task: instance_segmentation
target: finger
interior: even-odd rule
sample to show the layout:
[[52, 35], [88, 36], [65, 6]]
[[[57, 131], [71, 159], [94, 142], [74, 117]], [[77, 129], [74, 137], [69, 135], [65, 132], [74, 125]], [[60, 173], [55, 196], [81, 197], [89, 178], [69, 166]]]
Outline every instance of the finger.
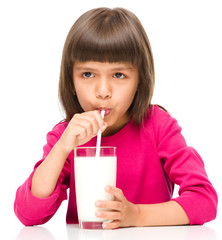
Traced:
[[101, 208], [109, 209], [117, 211], [121, 211], [122, 209], [122, 203], [118, 201], [97, 201], [95, 204], [96, 207]]
[[74, 125], [73, 131], [75, 134], [80, 136], [80, 138], [86, 138], [86, 137], [95, 135], [94, 132], [92, 124], [87, 120], [83, 118], [79, 120], [79, 118], [75, 123], [75, 127]]
[[83, 114], [78, 114], [77, 117], [84, 118], [90, 121], [92, 124], [94, 128], [94, 132], [95, 136], [97, 134], [99, 129], [101, 129], [101, 131], [104, 131], [107, 126], [107, 125], [99, 112], [99, 111], [94, 110], [96, 111], [92, 111], [81, 113]]
[[120, 227], [120, 221], [118, 220], [114, 220], [116, 221], [108, 222], [104, 222], [102, 226], [103, 228], [104, 229], [115, 229]]
[[108, 185], [105, 187], [105, 191], [113, 195], [117, 201], [123, 201], [124, 197], [122, 190], [118, 188]]
[[99, 127], [101, 130], [102, 131], [104, 131], [107, 126], [106, 122], [104, 120], [101, 115], [99, 111], [95, 110], [97, 111], [93, 111], [93, 113], [95, 117], [97, 120]]
[[77, 136], [79, 140], [80, 139], [85, 139], [87, 136], [87, 131], [83, 126], [77, 125], [75, 127], [75, 131], [74, 129], [73, 134]]
[[118, 211], [97, 211], [95, 214], [97, 217], [110, 220], [120, 220], [121, 218], [121, 213]]
[[99, 129], [99, 126], [97, 121], [95, 117], [90, 115], [90, 114], [86, 113], [88, 114], [77, 114], [74, 119], [75, 120], [73, 120], [75, 124], [83, 127], [86, 129], [88, 137], [90, 135], [96, 135]]

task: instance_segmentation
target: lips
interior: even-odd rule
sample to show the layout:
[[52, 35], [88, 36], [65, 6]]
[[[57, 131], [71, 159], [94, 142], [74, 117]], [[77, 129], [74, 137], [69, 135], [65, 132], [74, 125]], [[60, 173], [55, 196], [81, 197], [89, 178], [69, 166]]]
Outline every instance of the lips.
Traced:
[[111, 111], [111, 108], [101, 107], [96, 109], [101, 113], [102, 110], [106, 111], [105, 112], [105, 116], [109, 115]]

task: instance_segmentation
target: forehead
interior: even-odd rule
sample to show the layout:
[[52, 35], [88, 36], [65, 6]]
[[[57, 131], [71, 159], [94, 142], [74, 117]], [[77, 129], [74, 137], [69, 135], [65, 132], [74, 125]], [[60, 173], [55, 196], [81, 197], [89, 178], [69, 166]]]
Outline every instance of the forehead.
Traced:
[[115, 70], [118, 71], [125, 70], [132, 71], [136, 71], [137, 69], [137, 67], [128, 62], [113, 62], [115, 63], [105, 62], [90, 61], [82, 62], [76, 61], [74, 64], [74, 65], [73, 69], [78, 71], [79, 70], [101, 70], [101, 69], [109, 71], [109, 70], [111, 71]]

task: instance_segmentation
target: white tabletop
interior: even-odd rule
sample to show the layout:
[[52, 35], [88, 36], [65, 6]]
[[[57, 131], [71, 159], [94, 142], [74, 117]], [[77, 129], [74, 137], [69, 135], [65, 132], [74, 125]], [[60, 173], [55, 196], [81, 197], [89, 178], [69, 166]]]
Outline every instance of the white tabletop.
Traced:
[[137, 240], [146, 239], [150, 239], [179, 240], [215, 240], [220, 238], [216, 230], [210, 227], [204, 226], [185, 226], [163, 227], [157, 227], [125, 228], [113, 230], [87, 230], [79, 229], [79, 226], [76, 224], [71, 224], [67, 225], [65, 224], [59, 227], [57, 226], [53, 227], [53, 225], [49, 226], [43, 226], [25, 227], [21, 229], [18, 233], [15, 239], [18, 240], [26, 240], [30, 239], [35, 240], [54, 240], [59, 239], [66, 240], [103, 240], [101, 239], [110, 240], [124, 240], [139, 239]]

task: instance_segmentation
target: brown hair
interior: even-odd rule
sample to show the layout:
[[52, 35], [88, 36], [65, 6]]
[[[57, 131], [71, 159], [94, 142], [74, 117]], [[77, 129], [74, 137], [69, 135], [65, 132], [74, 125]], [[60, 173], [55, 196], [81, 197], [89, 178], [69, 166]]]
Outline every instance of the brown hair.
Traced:
[[98, 8], [88, 11], [79, 17], [70, 30], [64, 45], [61, 67], [59, 86], [59, 97], [66, 114], [66, 120], [70, 121], [74, 114], [84, 112], [81, 107], [75, 94], [73, 94], [74, 89], [73, 76], [73, 66], [76, 61], [84, 62], [87, 61], [112, 62], [129, 62], [138, 68], [139, 76], [139, 81], [138, 88], [133, 101], [128, 111], [135, 124], [142, 123], [145, 115], [151, 105], [151, 99], [153, 94], [154, 84], [154, 63], [150, 44], [145, 31], [138, 18], [131, 12], [122, 8], [116, 8], [112, 9], [106, 8]]

